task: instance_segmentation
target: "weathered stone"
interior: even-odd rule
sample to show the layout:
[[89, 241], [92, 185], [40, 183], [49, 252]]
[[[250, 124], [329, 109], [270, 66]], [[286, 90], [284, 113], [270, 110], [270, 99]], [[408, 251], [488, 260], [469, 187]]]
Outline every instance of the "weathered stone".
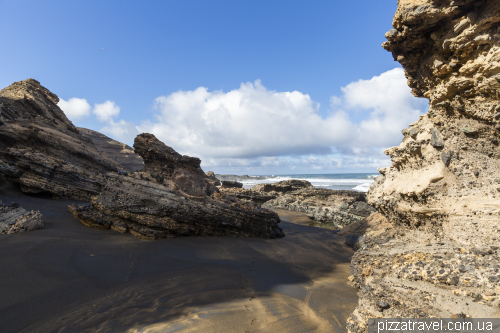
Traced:
[[[157, 239], [177, 236], [202, 235], [253, 236], [271, 238], [284, 237], [283, 231], [278, 226], [280, 219], [275, 213], [216, 191], [212, 183], [201, 169], [199, 159], [187, 156], [182, 156], [156, 139], [153, 134], [142, 134], [136, 137], [134, 144], [135, 151], [143, 158], [145, 163], [143, 171], [122, 176], [117, 173], [107, 173], [105, 186], [99, 195], [92, 198], [91, 205], [69, 205], [69, 211], [85, 225], [101, 229], [111, 229], [120, 232], [129, 232], [135, 236], [144, 239]], [[148, 174], [157, 181], [147, 180], [144, 174]]]
[[472, 135], [477, 134], [477, 130], [476, 129], [472, 129], [467, 127], [463, 128], [461, 128], [461, 131], [465, 133], [465, 134]]
[[44, 225], [42, 215], [39, 211], [28, 211], [18, 206], [20, 204], [14, 203], [9, 206], [5, 206], [0, 200], [0, 234], [11, 234], [21, 232], [31, 231], [36, 230], [43, 229]]
[[230, 181], [224, 180], [226, 181], [221, 181], [222, 188], [243, 188], [243, 184], [239, 182], [235, 181]]
[[57, 105], [59, 98], [42, 86], [37, 80], [30, 79], [16, 82], [0, 91], [0, 118], [4, 125], [0, 127], [0, 172], [4, 173], [8, 179], [21, 185], [21, 190], [30, 193], [48, 192], [57, 197], [87, 200], [99, 192], [104, 182], [103, 174], [112, 171], [123, 169], [119, 164], [97, 150], [92, 142], [80, 133], [67, 118], [63, 112]]
[[452, 155], [450, 152], [444, 151], [443, 151], [441, 155], [441, 159], [445, 165], [446, 166], [448, 167], [451, 161]]
[[441, 148], [444, 147], [444, 142], [442, 136], [440, 132], [437, 128], [433, 128], [432, 130], [432, 134], [430, 143], [433, 147], [437, 148]]

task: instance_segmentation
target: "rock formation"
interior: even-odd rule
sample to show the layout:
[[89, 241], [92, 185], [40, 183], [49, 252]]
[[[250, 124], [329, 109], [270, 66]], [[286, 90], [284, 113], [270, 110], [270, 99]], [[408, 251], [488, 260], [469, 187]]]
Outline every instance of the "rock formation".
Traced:
[[119, 232], [130, 232], [139, 238], [148, 239], [168, 238], [176, 236], [201, 235], [253, 236], [271, 238], [284, 237], [283, 231], [278, 226], [280, 220], [277, 214], [257, 206], [256, 204], [241, 201], [231, 196], [218, 192], [213, 183], [200, 168], [200, 159], [187, 156], [182, 156], [150, 134], [142, 134], [136, 137], [134, 144], [135, 151], [144, 159], [144, 168], [142, 172], [128, 173], [109, 173], [104, 188], [98, 196], [92, 197], [91, 205], [71, 205], [69, 209], [84, 225], [104, 229], [110, 228]]
[[308, 213], [307, 216], [313, 220], [324, 223], [332, 223], [335, 227], [340, 229], [354, 222], [359, 221], [370, 215], [375, 209], [367, 204], [364, 200], [366, 199], [364, 193], [354, 191], [325, 189], [310, 187], [306, 187], [301, 189], [284, 193], [276, 198], [263, 204], [263, 207], [270, 209], [283, 209]]
[[225, 180], [221, 181], [221, 188], [225, 189], [226, 188], [243, 188], [243, 184], [239, 182], [235, 181], [232, 181]]
[[358, 250], [352, 260], [352, 282], [361, 288], [359, 308], [352, 314], [348, 328], [352, 332], [364, 331], [367, 317], [499, 317], [500, 267], [498, 245], [500, 237], [500, 177], [499, 160], [500, 104], [499, 100], [500, 76], [500, 2], [489, 0], [464, 0], [448, 1], [426, 0], [399, 0], [392, 28], [386, 35], [388, 41], [383, 44], [403, 66], [414, 96], [428, 98], [430, 102], [429, 112], [405, 129], [403, 143], [385, 151], [392, 159], [392, 166], [378, 170], [382, 175], [377, 178], [369, 190], [368, 200], [387, 220], [394, 230], [392, 239], [385, 238], [383, 244], [357, 242]]
[[349, 224], [363, 219], [376, 210], [366, 203], [366, 197], [364, 193], [353, 191], [338, 191], [327, 189], [316, 189], [309, 181], [292, 179], [269, 184], [257, 184], [251, 190], [238, 188], [219, 188], [222, 192], [245, 201], [253, 202], [269, 209], [279, 209], [303, 212], [307, 213], [309, 218], [322, 223], [331, 223], [339, 229]]
[[119, 171], [122, 167], [108, 157], [99, 153], [92, 142], [81, 134], [67, 118], [63, 112], [57, 105], [59, 98], [42, 86], [37, 80], [30, 79], [17, 82], [4, 89], [0, 90], [0, 170], [9, 180], [20, 184], [23, 192], [34, 193], [47, 192], [52, 193], [55, 197], [88, 200], [91, 195], [99, 193], [104, 180], [103, 175], [109, 171]]
[[124, 167], [127, 171], [132, 172], [142, 170], [144, 163], [141, 157], [135, 153], [133, 148], [118, 141], [112, 139], [101, 133], [85, 128], [77, 127], [80, 133], [92, 141], [99, 152], [107, 156]]
[[214, 172], [210, 171], [209, 171], [207, 172], [206, 173], [206, 179], [210, 180], [214, 186], [219, 186], [221, 185], [221, 181], [215, 176]]
[[23, 232], [36, 230], [43, 229], [44, 225], [42, 215], [39, 211], [32, 211], [28, 212], [17, 204], [18, 203], [13, 203], [9, 206], [4, 205], [0, 200], [0, 234], [11, 234], [19, 232]]

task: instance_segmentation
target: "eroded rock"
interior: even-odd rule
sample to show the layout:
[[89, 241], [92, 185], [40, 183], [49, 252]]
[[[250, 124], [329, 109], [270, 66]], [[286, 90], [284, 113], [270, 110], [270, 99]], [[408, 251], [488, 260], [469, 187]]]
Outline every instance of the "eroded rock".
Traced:
[[[387, 221], [379, 224], [390, 224], [395, 236], [382, 244], [354, 241], [359, 248], [352, 260], [350, 281], [360, 288], [360, 302], [358, 307], [349, 320], [348, 329], [352, 332], [365, 332], [368, 317], [498, 317], [500, 300], [493, 296], [481, 296], [500, 288], [498, 270], [500, 265], [497, 247], [500, 206], [498, 179], [500, 179], [497, 120], [500, 61], [500, 3], [496, 1], [433, 1], [400, 0], [393, 24], [398, 33], [386, 34], [388, 41], [383, 44], [403, 66], [413, 95], [430, 99], [429, 112], [411, 125], [420, 132], [405, 136], [401, 145], [386, 150], [392, 161], [391, 167], [375, 180], [368, 193], [368, 200]], [[373, 272], [369, 279], [361, 273], [368, 265], [373, 266]], [[376, 301], [386, 302], [390, 306], [382, 311]]]
[[8, 206], [3, 204], [0, 200], [0, 234], [11, 234], [20, 232], [24, 232], [42, 229], [44, 228], [44, 225], [42, 215], [39, 211], [27, 211], [21, 207], [16, 202]]
[[57, 96], [46, 89], [37, 80], [29, 79], [28, 80], [16, 82], [0, 91], [0, 121], [4, 124], [0, 126], [0, 170], [9, 180], [20, 184], [23, 192], [34, 193], [47, 192], [52, 194], [56, 197], [88, 200], [93, 195], [99, 193], [104, 181], [104, 174], [111, 171], [117, 171], [124, 168], [96, 149], [92, 141], [83, 136], [73, 125], [57, 105], [59, 100]]
[[138, 238], [149, 239], [167, 238], [177, 236], [201, 235], [252, 236], [271, 238], [284, 237], [283, 231], [278, 226], [280, 220], [277, 214], [252, 203], [241, 201], [236, 198], [217, 191], [212, 182], [201, 169], [199, 159], [181, 155], [162, 143], [153, 134], [141, 134], [136, 137], [134, 144], [135, 151], [143, 158], [145, 163], [143, 171], [121, 175], [117, 173], [108, 173], [106, 183], [100, 195], [92, 197], [91, 205], [69, 205], [69, 211], [85, 225], [101, 229], [110, 229], [120, 232], [129, 232]]

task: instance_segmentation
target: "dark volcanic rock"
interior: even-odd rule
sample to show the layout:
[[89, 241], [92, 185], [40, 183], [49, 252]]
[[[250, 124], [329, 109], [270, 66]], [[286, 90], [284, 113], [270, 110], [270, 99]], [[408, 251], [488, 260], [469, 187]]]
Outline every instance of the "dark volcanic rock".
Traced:
[[[94, 197], [90, 206], [80, 205], [71, 205], [69, 209], [84, 225], [102, 229], [110, 228], [119, 232], [130, 232], [139, 238], [148, 239], [168, 238], [176, 236], [201, 235], [253, 236], [271, 238], [284, 237], [283, 231], [278, 226], [280, 220], [277, 214], [257, 206], [256, 204], [245, 202], [228, 195], [216, 192], [214, 186], [201, 169], [199, 159], [180, 155], [150, 134], [141, 134], [135, 139], [134, 150], [144, 158], [145, 163], [143, 172], [136, 172], [125, 176], [114, 173], [108, 173], [105, 187], [99, 195]], [[150, 177], [154, 172], [161, 181]]]
[[23, 232], [36, 230], [45, 228], [43, 223], [42, 214], [38, 211], [31, 211], [29, 212], [19, 206], [19, 204], [14, 203], [9, 206], [4, 205], [0, 200], [0, 234], [11, 234], [19, 232]]
[[206, 175], [200, 167], [201, 161], [199, 158], [186, 156], [182, 156], [173, 149], [164, 144], [151, 134], [144, 133], [136, 137], [134, 141], [134, 146], [136, 153], [140, 155], [144, 160], [144, 167], [142, 171], [163, 175], [165, 179], [169, 179], [188, 195], [197, 196], [205, 196], [217, 191], [212, 182], [208, 180]]
[[98, 151], [106, 155], [121, 165], [124, 166], [127, 171], [132, 172], [142, 170], [144, 163], [143, 159], [139, 155], [135, 153], [133, 148], [118, 141], [114, 140], [99, 132], [84, 128], [78, 127], [80, 133], [91, 140]]
[[312, 184], [309, 181], [292, 179], [290, 180], [282, 181], [270, 184], [258, 184], [252, 187], [253, 191], [267, 192], [273, 192], [284, 193], [294, 191], [305, 188], [314, 188]]
[[239, 182], [235, 181], [230, 181], [225, 180], [221, 181], [222, 188], [243, 188], [243, 184]]
[[103, 174], [122, 169], [120, 165], [97, 150], [92, 142], [81, 134], [67, 118], [63, 112], [57, 105], [59, 100], [57, 96], [46, 89], [37, 80], [29, 79], [24, 81], [16, 82], [7, 88], [0, 90], [0, 120], [3, 124], [0, 128], [0, 170], [9, 180], [20, 184], [22, 191], [32, 193], [48, 192], [57, 197], [87, 200], [93, 195], [98, 194], [104, 181]]

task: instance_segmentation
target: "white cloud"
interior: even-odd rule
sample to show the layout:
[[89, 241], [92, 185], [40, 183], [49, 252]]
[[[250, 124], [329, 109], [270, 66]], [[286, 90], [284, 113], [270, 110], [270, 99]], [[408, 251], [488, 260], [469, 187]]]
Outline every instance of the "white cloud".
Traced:
[[96, 104], [95, 103], [93, 112], [97, 117], [100, 122], [105, 122], [109, 121], [112, 117], [119, 115], [120, 111], [120, 109], [116, 104], [115, 106], [115, 102], [111, 101], [108, 100], [101, 104]]
[[75, 98], [71, 98], [67, 101], [61, 98], [60, 97], [58, 104], [57, 104], [70, 120], [77, 120], [89, 115], [91, 110], [91, 106], [86, 99]]
[[369, 79], [351, 83], [342, 88], [342, 96], [331, 96], [330, 114], [323, 118], [319, 113], [319, 104], [312, 100], [310, 96], [301, 92], [278, 92], [269, 90], [258, 80], [253, 83], [242, 83], [239, 88], [228, 92], [212, 91], [202, 87], [189, 91], [180, 91], [156, 98], [154, 102], [154, 118], [143, 120], [140, 125], [122, 119], [116, 122], [112, 119], [120, 114], [120, 108], [109, 100], [101, 104], [95, 104], [93, 112], [99, 121], [106, 124], [100, 131], [122, 142], [131, 144], [138, 133], [154, 133], [160, 140], [180, 153], [201, 158], [203, 168], [233, 170], [237, 172], [259, 173], [284, 171], [307, 172], [313, 169], [324, 172], [341, 169], [347, 170], [385, 166], [389, 164], [389, 159], [381, 152], [386, 148], [399, 144], [402, 138], [401, 130], [423, 113], [426, 101], [417, 99], [411, 95], [402, 69], [396, 68]]
[[131, 122], [126, 121], [122, 119], [118, 122], [114, 122], [111, 118], [107, 120], [107, 125], [101, 128], [100, 131], [101, 132], [108, 135], [113, 138], [123, 143], [132, 144], [134, 138], [140, 133], [135, 125]]
[[317, 153], [321, 154], [330, 153], [333, 145], [346, 143], [353, 128], [345, 112], [338, 112], [325, 119], [319, 115], [317, 104], [308, 95], [297, 91], [289, 92], [277, 92], [266, 89], [258, 80], [253, 83], [241, 84], [240, 88], [226, 93], [219, 91], [209, 92], [207, 88], [200, 87], [193, 91], [180, 91], [155, 99], [155, 107], [158, 112], [156, 122], [146, 121], [139, 126], [140, 131], [153, 133], [168, 145], [187, 154], [218, 158], [230, 157], [234, 158], [299, 154], [304, 155]]
[[349, 84], [342, 88], [343, 94], [344, 107], [355, 113], [363, 112], [368, 113], [367, 117], [359, 122], [358, 129], [360, 135], [355, 145], [351, 146], [359, 152], [365, 151], [370, 147], [388, 147], [399, 144], [402, 138], [401, 130], [407, 127], [409, 123], [416, 121], [426, 107], [427, 100], [417, 99], [410, 93], [404, 73], [403, 69], [397, 68], [386, 72], [369, 80], [361, 80]]

